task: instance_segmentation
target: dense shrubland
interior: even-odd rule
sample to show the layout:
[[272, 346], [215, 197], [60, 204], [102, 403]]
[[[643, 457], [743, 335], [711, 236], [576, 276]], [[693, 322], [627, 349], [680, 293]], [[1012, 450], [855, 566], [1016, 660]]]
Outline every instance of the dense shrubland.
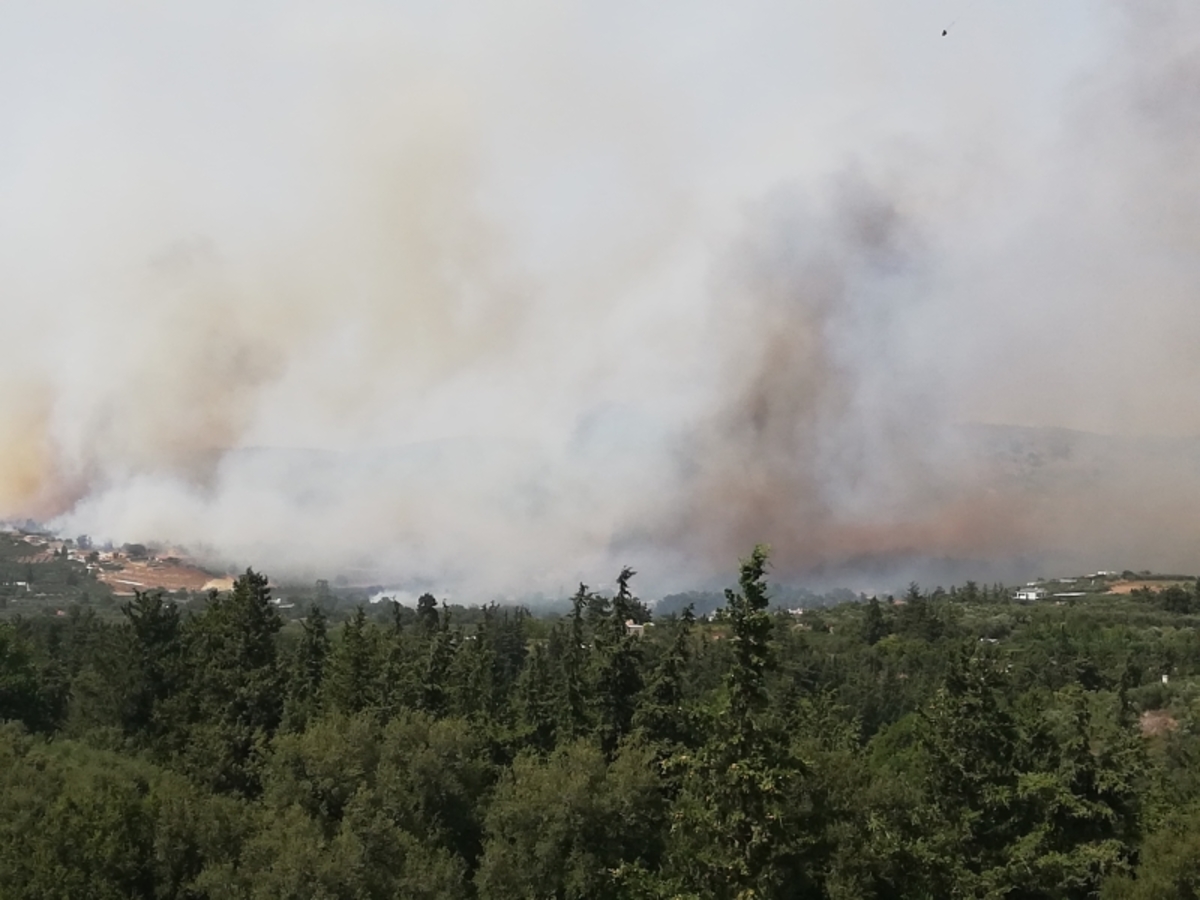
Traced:
[[459, 621], [431, 597], [382, 621], [359, 611], [334, 627], [318, 605], [291, 624], [280, 619], [265, 578], [251, 571], [198, 610], [183, 610], [158, 593], [137, 595], [112, 622], [87, 609], [0, 624], [0, 628], [0, 898], [359, 898], [1194, 897], [1200, 889], [1200, 645], [1195, 588], [1088, 597], [1069, 605], [1017, 605], [1000, 590], [909, 591], [900, 604], [866, 600], [794, 616], [768, 608], [765, 551], [747, 558], [719, 616], [698, 622], [686, 607], [636, 635], [625, 624], [650, 619], [625, 569], [609, 597], [580, 586], [568, 616], [534, 619], [519, 608], [487, 607]]

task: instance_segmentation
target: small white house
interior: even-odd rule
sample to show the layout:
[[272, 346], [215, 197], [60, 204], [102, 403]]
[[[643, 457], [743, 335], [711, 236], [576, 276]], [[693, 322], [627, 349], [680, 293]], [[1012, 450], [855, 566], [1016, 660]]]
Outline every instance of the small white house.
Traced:
[[1044, 600], [1047, 596], [1047, 591], [1040, 587], [1035, 587], [1027, 586], [1017, 590], [1015, 597], [1017, 601], [1037, 601]]

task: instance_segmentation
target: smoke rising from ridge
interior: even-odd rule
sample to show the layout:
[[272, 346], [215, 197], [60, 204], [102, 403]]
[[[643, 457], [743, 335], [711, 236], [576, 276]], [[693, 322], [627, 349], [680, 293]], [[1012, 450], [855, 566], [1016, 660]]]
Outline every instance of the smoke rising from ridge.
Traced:
[[[941, 558], [1194, 569], [1200, 477], [1197, 331], [1197, 120], [1188, 99], [1200, 75], [1198, 14], [1187, 4], [984, 4], [943, 43], [936, 33], [946, 3], [861, 3], [665, 7], [524, 5], [504, 15], [350, 3], [335, 14], [316, 5], [116, 10], [64, 19], [28, 7], [5, 12], [3, 119], [15, 123], [0, 160], [0, 319], [8, 344], [0, 360], [0, 516], [53, 517], [56, 527], [125, 541], [174, 540], [216, 559], [303, 578], [362, 570], [378, 580], [420, 578], [473, 591], [552, 590], [632, 564], [666, 587], [725, 570], [756, 541], [770, 541], [787, 576], [874, 559]], [[1065, 428], [1114, 436], [982, 427], [969, 422]]]

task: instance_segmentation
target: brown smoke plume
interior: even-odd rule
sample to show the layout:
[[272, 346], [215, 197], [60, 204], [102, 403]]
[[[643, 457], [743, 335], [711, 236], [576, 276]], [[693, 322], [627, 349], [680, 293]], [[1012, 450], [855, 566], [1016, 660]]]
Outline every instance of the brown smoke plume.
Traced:
[[[1197, 567], [1200, 440], [1135, 437], [1147, 433], [1195, 434], [1200, 427], [1193, 399], [1200, 371], [1179, 338], [1196, 333], [1196, 258], [1197, 120], [1187, 88], [1200, 78], [1200, 46], [1193, 39], [1197, 13], [1181, 3], [1156, 3], [1128, 18], [1120, 67], [1090, 80], [1078, 96], [1073, 129], [1022, 175], [1035, 190], [1018, 200], [1025, 230], [981, 254], [980, 221], [967, 225], [978, 245], [964, 247], [930, 199], [939, 193], [920, 179], [841, 177], [821, 197], [779, 193], [754, 213], [727, 285], [729, 300], [713, 332], [728, 393], [686, 440], [686, 500], [668, 526], [673, 541], [698, 540], [703, 556], [725, 558], [756, 541], [769, 541], [785, 574], [859, 564], [865, 560], [1007, 559], [1047, 567], [1112, 565], [1115, 559], [1186, 572]], [[964, 417], [1042, 426], [1042, 430], [966, 426]], [[1112, 438], [1045, 428], [1066, 424], [1118, 433]]]
[[791, 573], [866, 557], [969, 556], [984, 547], [1006, 554], [1022, 553], [1026, 529], [1013, 503], [981, 483], [976, 461], [963, 456], [931, 378], [905, 358], [897, 323], [924, 316], [918, 291], [927, 264], [918, 230], [890, 195], [852, 175], [838, 180], [820, 201], [785, 193], [758, 211], [729, 276], [732, 294], [713, 331], [725, 357], [721, 372], [728, 393], [687, 442], [687, 501], [670, 531], [676, 541], [699, 540], [707, 555], [727, 557], [739, 547], [765, 540], [775, 546], [777, 563]]

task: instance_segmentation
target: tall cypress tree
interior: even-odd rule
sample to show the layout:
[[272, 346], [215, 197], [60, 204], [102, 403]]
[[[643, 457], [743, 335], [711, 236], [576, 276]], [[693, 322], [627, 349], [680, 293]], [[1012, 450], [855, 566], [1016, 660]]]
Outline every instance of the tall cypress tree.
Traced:
[[406, 610], [394, 599], [391, 603], [391, 623], [381, 637], [380, 662], [374, 687], [384, 718], [392, 718], [405, 708], [415, 708], [419, 694], [418, 675], [414, 661], [414, 650], [420, 641], [412, 629], [406, 629], [404, 622]]
[[247, 568], [228, 595], [212, 594], [206, 610], [190, 622], [186, 633], [189, 677], [186, 701], [191, 726], [178, 749], [193, 775], [216, 790], [255, 796], [261, 789], [260, 772], [265, 745], [281, 721], [283, 694], [276, 642], [282, 622], [271, 600], [268, 578]]
[[548, 644], [549, 663], [552, 668], [559, 692], [556, 708], [556, 730], [560, 740], [568, 740], [585, 735], [589, 726], [589, 716], [586, 677], [587, 660], [589, 655], [588, 634], [584, 619], [592, 597], [586, 584], [581, 583], [572, 598], [572, 611], [567, 626], [557, 625]]
[[333, 706], [345, 713], [351, 715], [376, 705], [375, 687], [377, 670], [376, 628], [366, 620], [365, 610], [359, 605], [349, 620], [344, 624], [337, 644], [331, 655], [327, 685], [328, 696]]
[[448, 709], [447, 680], [455, 649], [454, 635], [450, 631], [448, 610], [443, 606], [436, 631], [428, 643], [427, 655], [420, 685], [419, 708], [435, 716], [444, 716]]
[[180, 662], [183, 647], [179, 611], [175, 604], [166, 601], [162, 591], [143, 592], [137, 591], [133, 599], [120, 607], [128, 623], [133, 643], [133, 659], [136, 670], [134, 685], [128, 696], [124, 721], [126, 732], [142, 740], [153, 741], [170, 723], [163, 721], [162, 704], [179, 688]]
[[290, 667], [284, 718], [288, 730], [302, 731], [310, 720], [316, 717], [320, 709], [325, 677], [331, 651], [331, 643], [328, 633], [327, 618], [321, 607], [313, 603], [301, 623], [302, 635], [295, 648]]
[[546, 651], [543, 645], [537, 644], [533, 649], [528, 658], [517, 687], [516, 696], [521, 736], [526, 743], [542, 753], [546, 753], [554, 748], [556, 741], [557, 723], [555, 713], [555, 700]]
[[634, 717], [634, 727], [641, 730], [650, 741], [662, 745], [667, 753], [692, 745], [694, 736], [691, 718], [684, 705], [686, 669], [691, 656], [691, 644], [695, 619], [690, 603], [677, 621], [671, 643], [651, 674], [641, 702]]
[[865, 642], [872, 647], [888, 634], [887, 624], [877, 597], [873, 596], [867, 602], [865, 611], [862, 631]]
[[726, 678], [727, 700], [710, 721], [709, 740], [693, 754], [686, 754], [681, 761], [685, 771], [675, 814], [667, 871], [674, 891], [721, 900], [778, 896], [786, 883], [788, 896], [815, 896], [822, 866], [811, 845], [818, 829], [802, 818], [808, 805], [804, 797], [803, 766], [792, 753], [785, 737], [767, 722], [768, 697], [766, 676], [773, 663], [772, 630], [765, 579], [769, 550], [760, 544], [741, 565], [740, 592], [727, 591], [725, 614], [729, 623], [733, 660]]
[[631, 620], [637, 603], [629, 587], [629, 582], [636, 573], [626, 566], [617, 578], [618, 590], [605, 615], [597, 621], [595, 636], [595, 670], [594, 691], [598, 732], [602, 749], [611, 757], [622, 739], [630, 732], [639, 694], [643, 686], [641, 672], [641, 650], [638, 639], [628, 633], [626, 623]]

